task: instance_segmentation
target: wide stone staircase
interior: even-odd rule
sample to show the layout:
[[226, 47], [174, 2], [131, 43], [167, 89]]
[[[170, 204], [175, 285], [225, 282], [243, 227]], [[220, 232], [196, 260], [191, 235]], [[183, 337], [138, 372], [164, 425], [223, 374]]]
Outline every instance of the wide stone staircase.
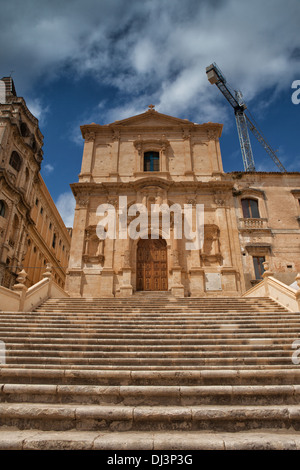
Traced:
[[50, 299], [32, 313], [0, 313], [0, 339], [5, 346], [5, 363], [0, 364], [0, 449], [76, 449], [137, 450], [300, 449], [300, 367], [294, 342], [300, 339], [300, 314], [290, 312], [268, 298], [175, 298], [166, 293], [139, 293], [128, 299]]

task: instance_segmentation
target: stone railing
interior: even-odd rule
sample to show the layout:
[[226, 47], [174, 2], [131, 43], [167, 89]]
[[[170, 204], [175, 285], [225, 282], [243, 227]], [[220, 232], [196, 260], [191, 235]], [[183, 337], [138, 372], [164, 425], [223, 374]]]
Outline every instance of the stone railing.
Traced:
[[45, 273], [43, 275], [43, 279], [29, 288], [25, 286], [27, 275], [25, 271], [23, 270], [18, 274], [17, 281], [12, 290], [0, 286], [0, 311], [21, 312], [29, 312], [36, 308], [49, 298], [58, 298], [69, 297], [69, 294], [67, 293], [52, 280], [52, 270], [50, 265], [47, 265]]
[[239, 228], [243, 230], [248, 230], [263, 229], [267, 229], [267, 219], [263, 218], [241, 218], [239, 219], [240, 225], [239, 223], [240, 227]]
[[268, 297], [274, 300], [286, 308], [290, 311], [295, 312], [300, 312], [300, 274], [297, 274], [296, 281], [299, 289], [295, 289], [285, 284], [273, 277], [273, 273], [269, 269], [269, 265], [266, 261], [264, 264], [265, 271], [263, 274], [263, 280], [259, 283], [243, 294], [243, 297]]

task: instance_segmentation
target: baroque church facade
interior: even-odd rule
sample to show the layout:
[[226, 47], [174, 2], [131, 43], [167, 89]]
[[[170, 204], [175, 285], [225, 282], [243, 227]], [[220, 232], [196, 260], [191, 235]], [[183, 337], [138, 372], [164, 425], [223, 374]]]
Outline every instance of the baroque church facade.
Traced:
[[[81, 126], [84, 143], [82, 164], [78, 182], [70, 184], [77, 203], [76, 205], [66, 289], [70, 295], [76, 297], [127, 297], [138, 291], [169, 291], [176, 296], [239, 296], [262, 279], [265, 260], [277, 279], [291, 285], [300, 269], [300, 173], [224, 172], [219, 142], [223, 125], [215, 123], [199, 124], [158, 113], [151, 104], [147, 111], [139, 115], [106, 125], [90, 124]], [[180, 222], [174, 210], [166, 211], [170, 221], [170, 229], [166, 232], [163, 225], [163, 209], [178, 207], [189, 209], [191, 230], [197, 229], [197, 208], [202, 207], [203, 242], [192, 249], [188, 248], [190, 239], [184, 229], [180, 238], [175, 233], [179, 222], [184, 225], [183, 214]], [[146, 208], [147, 227], [139, 225], [139, 237], [130, 237], [130, 226], [140, 214], [137, 208]], [[99, 236], [99, 227], [109, 212], [115, 215], [114, 236], [109, 236], [108, 224], [104, 236]], [[163, 208], [154, 229], [151, 218], [153, 205]], [[98, 210], [107, 206], [108, 212]], [[124, 237], [124, 219], [126, 226]]]

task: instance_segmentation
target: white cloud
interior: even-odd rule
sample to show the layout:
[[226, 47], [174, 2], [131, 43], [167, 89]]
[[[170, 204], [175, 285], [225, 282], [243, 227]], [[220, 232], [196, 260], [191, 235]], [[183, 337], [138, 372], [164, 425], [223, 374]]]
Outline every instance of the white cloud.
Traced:
[[50, 164], [46, 164], [42, 166], [42, 170], [48, 174], [52, 173], [54, 169], [54, 166]]
[[33, 115], [34, 116], [38, 119], [41, 126], [45, 125], [46, 121], [47, 114], [48, 114], [50, 109], [49, 105], [45, 106], [39, 98], [34, 98], [36, 99], [27, 99], [26, 102], [28, 108]]
[[65, 192], [61, 194], [60, 194], [55, 203], [58, 210], [67, 228], [68, 227], [73, 227], [74, 218], [74, 214], [76, 202], [72, 192]]
[[[102, 83], [114, 85], [123, 96], [122, 105], [118, 105], [118, 111], [140, 108], [140, 97], [145, 98], [144, 110], [151, 101], [162, 111], [182, 117], [188, 113], [199, 121], [215, 119], [224, 100], [218, 91], [207, 83], [205, 67], [214, 61], [218, 63], [231, 85], [242, 90], [247, 103], [263, 91], [272, 87], [278, 91], [286, 88], [300, 71], [300, 53], [299, 25], [300, 5], [299, 0], [251, 0], [185, 0], [150, 0], [125, 2], [121, 0], [91, 0], [81, 1], [63, 2], [56, 0], [49, 2], [11, 0], [1, 7], [0, 32], [0, 43], [9, 44], [10, 48], [2, 48], [1, 59], [3, 70], [15, 69], [15, 77], [20, 81], [22, 88], [30, 91], [39, 80], [50, 80], [68, 71], [70, 77], [80, 77], [90, 73]], [[43, 119], [46, 110], [38, 103], [33, 104], [36, 113]], [[223, 114], [231, 113], [225, 103]]]

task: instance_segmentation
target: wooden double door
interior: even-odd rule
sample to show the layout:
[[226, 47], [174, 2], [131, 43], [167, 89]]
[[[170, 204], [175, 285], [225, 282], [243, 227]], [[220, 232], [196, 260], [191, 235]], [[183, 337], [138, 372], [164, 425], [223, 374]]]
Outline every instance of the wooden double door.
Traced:
[[159, 239], [141, 239], [138, 244], [137, 253], [137, 290], [141, 291], [164, 291], [168, 290], [167, 259], [167, 245], [165, 240]]

